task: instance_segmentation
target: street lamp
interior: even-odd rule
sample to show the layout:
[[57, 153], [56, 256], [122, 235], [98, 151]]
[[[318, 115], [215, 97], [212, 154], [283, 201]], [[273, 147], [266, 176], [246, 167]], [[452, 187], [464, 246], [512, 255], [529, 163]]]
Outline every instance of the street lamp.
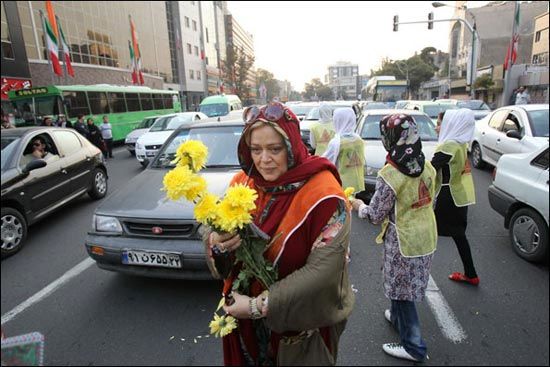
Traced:
[[[475, 54], [476, 42], [476, 38], [479, 42], [476, 26], [476, 19], [473, 13], [472, 12], [468, 13], [473, 17], [473, 26], [469, 24], [468, 20], [456, 19], [463, 22], [464, 22], [472, 33], [471, 51], [470, 72], [471, 77], [470, 80], [470, 90], [471, 98], [474, 99], [475, 97], [475, 84], [477, 68], [477, 58]], [[465, 4], [459, 7], [453, 6], [439, 2], [432, 2], [432, 6], [435, 8], [444, 7], [451, 7], [457, 9], [464, 10], [466, 14], [468, 10]], [[451, 72], [451, 51], [449, 54], [449, 97], [451, 92], [451, 82], [450, 78]]]

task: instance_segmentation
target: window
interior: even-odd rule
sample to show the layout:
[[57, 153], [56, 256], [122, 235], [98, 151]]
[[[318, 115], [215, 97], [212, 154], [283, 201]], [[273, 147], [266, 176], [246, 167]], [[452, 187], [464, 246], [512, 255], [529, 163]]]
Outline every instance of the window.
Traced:
[[202, 72], [198, 71], [196, 72], [197, 80], [201, 80], [201, 73]]
[[190, 79], [194, 79], [194, 70], [189, 70]]
[[505, 134], [506, 133], [509, 131], [514, 131], [514, 130], [519, 132], [519, 127], [518, 123], [515, 118], [512, 114], [510, 114], [507, 119], [506, 119], [502, 128], [502, 130]]
[[539, 42], [541, 37], [541, 31], [537, 31], [535, 35], [535, 42]]
[[169, 94], [163, 94], [164, 108], [167, 109], [173, 109], [173, 95]]
[[205, 59], [206, 65], [209, 65], [209, 60], [207, 56]]
[[88, 92], [88, 97], [92, 114], [98, 115], [99, 114], [106, 114], [110, 113], [106, 92]]
[[189, 17], [184, 17], [185, 27], [188, 28], [190, 27], [190, 21]]
[[85, 92], [67, 91], [63, 92], [64, 104], [66, 108], [67, 114], [69, 118], [74, 118], [78, 116], [78, 114], [89, 115], [90, 113], [86, 96]]
[[209, 34], [207, 26], [205, 29], [206, 31], [206, 42], [209, 43]]
[[197, 31], [197, 23], [194, 19], [192, 22], [193, 30], [196, 31]]
[[134, 111], [140, 111], [141, 109], [138, 93], [127, 93], [126, 96], [126, 101], [127, 107], [129, 112]]
[[197, 46], [194, 46], [194, 51], [196, 56], [200, 55], [199, 54], [199, 50]]
[[499, 130], [502, 125], [504, 118], [508, 115], [509, 111], [507, 110], [501, 110], [494, 113], [489, 122], [489, 126], [495, 129]]
[[163, 95], [161, 94], [153, 94], [153, 103], [154, 109], [164, 109], [163, 102]]
[[119, 113], [126, 112], [126, 106], [123, 93], [109, 93], [109, 100], [110, 108], [112, 113]]
[[1, 41], [2, 57], [8, 59], [14, 59], [14, 55], [11, 38], [9, 30], [9, 26], [7, 22], [6, 14], [3, 1], [2, 3], [1, 18]]
[[543, 169], [547, 170], [549, 167], [549, 149], [547, 149], [543, 152], [531, 162], [531, 164], [540, 168]]
[[191, 44], [187, 43], [187, 49], [189, 54], [192, 54], [192, 48]]
[[147, 93], [140, 93], [139, 96], [142, 108], [142, 110], [152, 110], [153, 108], [153, 104], [151, 96], [151, 94]]
[[53, 134], [59, 145], [62, 149], [66, 157], [67, 156], [73, 154], [79, 151], [83, 147], [78, 137], [73, 132], [67, 131], [54, 131]]

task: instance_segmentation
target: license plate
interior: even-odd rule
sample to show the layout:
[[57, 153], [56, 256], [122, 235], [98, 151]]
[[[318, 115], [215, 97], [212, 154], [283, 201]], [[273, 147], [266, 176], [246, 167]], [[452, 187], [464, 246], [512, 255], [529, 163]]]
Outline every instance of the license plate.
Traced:
[[156, 152], [146, 152], [146, 156], [149, 157], [154, 157], [156, 154]]
[[178, 268], [182, 268], [182, 265], [180, 255], [175, 253], [166, 253], [150, 252], [129, 250], [123, 252], [122, 257], [122, 263], [125, 264], [130, 265], [153, 266], [157, 267]]

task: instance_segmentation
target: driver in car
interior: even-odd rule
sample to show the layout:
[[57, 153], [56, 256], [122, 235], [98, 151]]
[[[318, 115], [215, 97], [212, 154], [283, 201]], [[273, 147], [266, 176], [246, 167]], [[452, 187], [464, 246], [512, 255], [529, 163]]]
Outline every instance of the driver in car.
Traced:
[[38, 159], [42, 159], [47, 161], [59, 156], [54, 154], [47, 151], [46, 148], [46, 142], [44, 138], [40, 136], [36, 136], [32, 141], [32, 152], [27, 154], [23, 155], [21, 162], [21, 166], [25, 166], [32, 161]]

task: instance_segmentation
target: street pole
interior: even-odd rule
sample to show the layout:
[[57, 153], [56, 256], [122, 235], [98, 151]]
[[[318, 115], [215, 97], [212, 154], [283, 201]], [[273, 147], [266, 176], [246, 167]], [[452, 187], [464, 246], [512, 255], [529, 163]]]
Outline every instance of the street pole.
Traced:
[[517, 32], [517, 28], [515, 20], [519, 11], [519, 1], [515, 1], [514, 20], [512, 31], [512, 37], [510, 42], [509, 47], [510, 52], [507, 53], [507, 57], [506, 64], [508, 65], [508, 69], [505, 72], [503, 90], [502, 97], [501, 106], [505, 106], [508, 105], [511, 71], [512, 69], [512, 57], [513, 39]]

